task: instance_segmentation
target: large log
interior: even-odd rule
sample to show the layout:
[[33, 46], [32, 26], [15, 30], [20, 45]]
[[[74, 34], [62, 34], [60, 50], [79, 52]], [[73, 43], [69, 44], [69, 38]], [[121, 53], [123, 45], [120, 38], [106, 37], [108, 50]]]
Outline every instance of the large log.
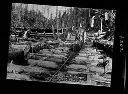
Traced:
[[22, 69], [24, 72], [31, 73], [39, 73], [37, 74], [42, 73], [48, 73], [48, 70], [47, 69], [35, 66], [34, 67], [32, 66], [25, 66], [27, 67], [23, 67]]
[[92, 72], [103, 73], [104, 73], [104, 68], [94, 66], [90, 66], [89, 70]]
[[7, 79], [22, 80], [31, 81], [30, 77], [28, 75], [22, 74], [17, 74], [11, 73], [7, 73]]
[[27, 47], [27, 45], [17, 45], [13, 44], [10, 46], [14, 49], [25, 50]]
[[87, 67], [84, 65], [76, 64], [72, 64], [68, 66], [67, 67], [67, 68], [74, 69], [85, 69], [86, 71]]
[[57, 58], [62, 58], [60, 59], [66, 58], [66, 56], [59, 54], [53, 54], [52, 56], [56, 57]]
[[42, 59], [43, 60], [47, 58], [47, 57], [41, 54], [29, 54], [28, 57], [29, 59], [33, 59], [37, 60]]
[[29, 64], [34, 65], [35, 65], [43, 67], [52, 68], [58, 68], [58, 65], [54, 62], [49, 61], [37, 60], [29, 59], [28, 62]]
[[67, 73], [72, 74], [79, 74], [83, 72], [71, 71], [67, 71]]
[[44, 60], [55, 62], [58, 63], [63, 63], [64, 60], [65, 62], [65, 59], [58, 58], [52, 57], [50, 57]]

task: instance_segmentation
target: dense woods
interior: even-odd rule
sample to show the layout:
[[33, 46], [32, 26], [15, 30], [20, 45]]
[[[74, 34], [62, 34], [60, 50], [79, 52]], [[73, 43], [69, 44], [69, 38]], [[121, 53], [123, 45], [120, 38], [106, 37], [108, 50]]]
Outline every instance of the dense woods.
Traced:
[[[39, 11], [35, 11], [34, 9], [32, 10], [28, 10], [28, 6], [26, 3], [25, 7], [21, 7], [24, 5], [22, 4], [18, 5], [20, 6], [15, 6], [15, 4], [12, 5], [11, 18], [11, 27], [20, 27], [24, 26], [26, 28], [38, 28], [42, 29], [40, 28], [47, 29], [52, 29], [52, 24], [54, 28], [57, 28], [57, 25], [59, 29], [60, 28], [64, 27], [63, 28], [75, 26], [76, 28], [79, 27], [80, 23], [82, 24], [83, 28], [87, 29], [87, 28], [91, 27], [89, 26], [90, 24], [90, 18], [91, 20], [92, 16], [96, 16], [97, 20], [96, 18], [97, 25], [100, 25], [97, 23], [100, 23], [100, 19], [105, 17], [102, 17], [107, 10], [106, 11], [102, 10], [98, 10], [94, 9], [96, 10], [89, 8], [78, 8], [76, 7], [72, 8], [72, 7], [67, 10], [66, 9], [63, 13], [63, 15], [61, 11], [57, 11], [57, 13], [55, 14], [57, 14], [55, 18], [52, 17], [53, 15], [49, 13], [50, 17], [49, 19], [45, 17], [43, 13]], [[110, 23], [109, 21], [107, 22], [111, 25], [108, 26], [111, 26], [111, 28], [114, 23], [111, 18]], [[95, 29], [99, 29], [99, 26], [95, 26], [94, 25]], [[105, 28], [105, 23], [104, 26]], [[47, 12], [49, 12], [48, 10]], [[58, 22], [58, 25], [57, 24]]]

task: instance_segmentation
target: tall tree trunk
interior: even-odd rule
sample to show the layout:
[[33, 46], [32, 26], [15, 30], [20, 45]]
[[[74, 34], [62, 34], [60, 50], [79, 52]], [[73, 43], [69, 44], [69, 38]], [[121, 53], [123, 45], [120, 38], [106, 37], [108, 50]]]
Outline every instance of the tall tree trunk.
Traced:
[[56, 7], [56, 14], [57, 20], [56, 18], [57, 28], [57, 36], [59, 40], [59, 36], [58, 27], [58, 7]]

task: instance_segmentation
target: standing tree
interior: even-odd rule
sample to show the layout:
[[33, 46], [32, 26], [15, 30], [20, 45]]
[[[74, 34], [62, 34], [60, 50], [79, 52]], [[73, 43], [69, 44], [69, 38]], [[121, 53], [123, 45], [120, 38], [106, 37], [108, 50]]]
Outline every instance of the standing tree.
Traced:
[[79, 27], [79, 15], [78, 17], [79, 13], [79, 8], [75, 7], [74, 8], [74, 21], [75, 27]]
[[58, 19], [58, 28], [62, 28], [62, 21], [61, 12], [59, 10]]

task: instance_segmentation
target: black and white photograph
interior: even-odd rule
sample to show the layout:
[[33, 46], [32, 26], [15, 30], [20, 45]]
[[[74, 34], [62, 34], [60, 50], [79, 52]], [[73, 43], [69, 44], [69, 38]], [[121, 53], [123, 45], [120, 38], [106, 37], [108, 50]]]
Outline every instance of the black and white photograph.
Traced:
[[111, 80], [113, 59], [114, 37], [115, 32], [115, 28], [116, 10], [104, 9], [89, 8], [83, 7], [84, 8], [76, 7], [62, 6], [34, 4], [20, 3], [12, 3], [11, 10], [10, 31], [9, 42], [8, 55], [7, 70], [7, 74], [6, 79], [16, 80], [31, 81], [40, 82], [40, 83], [44, 82], [57, 83], [72, 84], [85, 85], [98, 86], [111, 87]]

